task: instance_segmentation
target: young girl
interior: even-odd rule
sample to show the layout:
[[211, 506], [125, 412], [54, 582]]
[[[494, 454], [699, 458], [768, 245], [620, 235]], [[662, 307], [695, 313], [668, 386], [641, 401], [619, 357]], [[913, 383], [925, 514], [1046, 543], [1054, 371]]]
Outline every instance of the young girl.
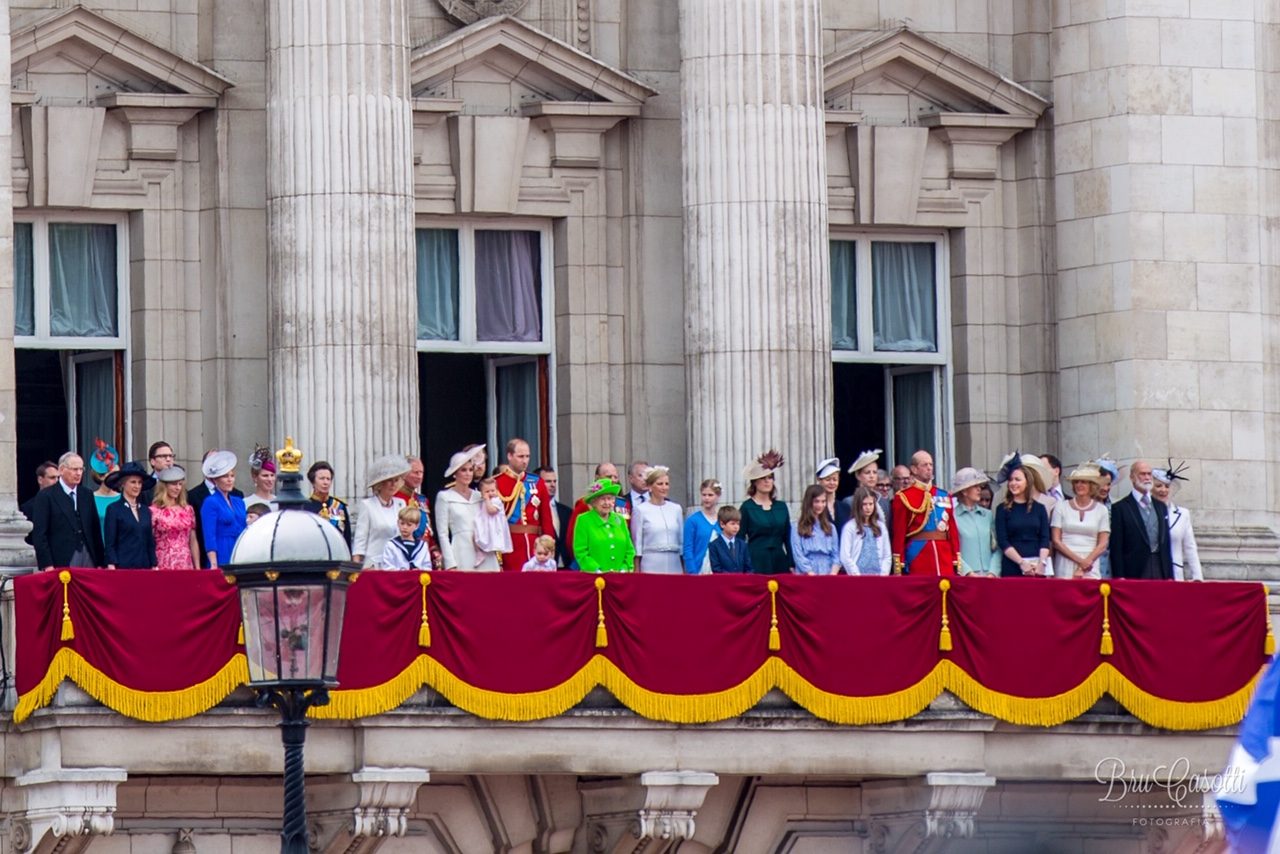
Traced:
[[425, 540], [419, 540], [414, 536], [421, 519], [421, 511], [416, 507], [409, 506], [400, 509], [397, 515], [398, 536], [387, 541], [378, 564], [379, 568], [390, 570], [406, 570], [410, 569], [431, 570], [432, 566], [429, 549]]
[[790, 545], [796, 573], [811, 575], [831, 575], [841, 572], [838, 537], [833, 523], [827, 513], [827, 494], [822, 484], [812, 484], [806, 490], [803, 497], [801, 515], [791, 534]]
[[500, 555], [512, 551], [512, 539], [494, 477], [487, 477], [480, 482], [481, 502], [482, 511], [477, 514], [475, 522], [475, 537], [477, 564], [476, 569], [480, 570], [495, 571], [499, 569]]
[[721, 483], [714, 479], [706, 479], [700, 485], [700, 507], [691, 512], [685, 522], [683, 537], [683, 567], [686, 574], [694, 575], [711, 573], [708, 548], [712, 539], [719, 535], [720, 528], [717, 519], [717, 509], [722, 493]]
[[534, 556], [527, 561], [522, 568], [523, 572], [538, 571], [557, 571], [555, 555], [555, 539], [547, 535], [541, 535], [535, 541]]
[[857, 489], [853, 497], [853, 518], [845, 524], [840, 540], [840, 561], [845, 572], [850, 575], [889, 575], [892, 559], [889, 532], [880, 525], [876, 492], [864, 486]]

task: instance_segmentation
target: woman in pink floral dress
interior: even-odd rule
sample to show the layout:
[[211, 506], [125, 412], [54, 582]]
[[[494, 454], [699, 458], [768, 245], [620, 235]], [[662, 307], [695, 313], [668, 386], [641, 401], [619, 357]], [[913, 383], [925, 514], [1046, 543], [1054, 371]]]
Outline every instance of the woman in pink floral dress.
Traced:
[[180, 466], [175, 465], [154, 474], [159, 482], [151, 504], [152, 524], [156, 547], [157, 567], [161, 570], [195, 569], [199, 564], [199, 552], [195, 532], [195, 510], [187, 502], [185, 486], [185, 470]]

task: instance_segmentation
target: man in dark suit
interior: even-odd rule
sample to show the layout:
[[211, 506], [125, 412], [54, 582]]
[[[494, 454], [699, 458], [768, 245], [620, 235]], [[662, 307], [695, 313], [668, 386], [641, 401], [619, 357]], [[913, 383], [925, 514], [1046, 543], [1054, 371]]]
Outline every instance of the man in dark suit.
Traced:
[[[58, 465], [51, 461], [44, 461], [36, 468], [37, 484], [37, 493], [20, 505], [20, 511], [29, 521], [33, 521], [33, 509], [36, 498], [39, 492], [55, 483], [58, 479]], [[23, 539], [28, 545], [32, 544], [31, 533]]]
[[1132, 490], [1128, 496], [1111, 504], [1110, 564], [1112, 578], [1157, 579], [1173, 579], [1167, 504], [1152, 497], [1153, 467], [1144, 460], [1136, 460], [1130, 468]]
[[542, 479], [553, 502], [555, 513], [553, 519], [556, 535], [556, 551], [557, 563], [560, 568], [571, 568], [573, 557], [569, 545], [567, 534], [569, 527], [570, 518], [573, 512], [571, 507], [557, 500], [558, 486], [558, 475], [555, 470], [545, 466], [538, 469], [537, 473]]
[[[204, 544], [201, 526], [201, 503], [214, 492], [214, 485], [205, 477], [200, 484], [189, 490], [187, 496], [188, 502], [194, 509], [196, 524], [195, 530], [201, 557], [201, 568], [209, 568], [207, 553]], [[202, 458], [202, 469], [205, 461], [219, 449], [209, 449]], [[230, 495], [243, 498], [243, 493], [237, 488], [233, 488]]]
[[99, 567], [105, 565], [104, 549], [98, 516], [92, 490], [81, 484], [84, 471], [84, 460], [77, 454], [68, 451], [58, 461], [58, 481], [37, 494], [31, 506], [33, 528], [30, 541], [36, 552], [37, 567], [45, 571], [60, 567]]

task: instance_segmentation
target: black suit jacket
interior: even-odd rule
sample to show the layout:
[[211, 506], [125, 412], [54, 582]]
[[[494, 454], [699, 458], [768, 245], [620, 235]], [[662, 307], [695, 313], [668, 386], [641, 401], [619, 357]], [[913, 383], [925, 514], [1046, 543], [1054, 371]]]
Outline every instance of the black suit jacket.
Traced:
[[[1111, 531], [1109, 548], [1111, 572], [1113, 578], [1150, 578], [1146, 571], [1151, 551], [1140, 509], [1135, 495], [1131, 494], [1113, 503], [1111, 509]], [[1162, 574], [1160, 578], [1173, 579], [1168, 520], [1168, 508], [1165, 503], [1153, 498], [1152, 505], [1157, 517], [1157, 550]]]
[[559, 566], [565, 568], [571, 567], [573, 562], [573, 556], [568, 544], [569, 523], [572, 513], [571, 507], [559, 501], [554, 501], [555, 511], [557, 515], [559, 535], [557, 539], [556, 554]]
[[711, 569], [713, 573], [751, 573], [753, 570], [748, 543], [740, 536], [735, 537], [733, 554], [731, 555], [726, 541], [722, 538], [717, 536], [709, 543], [708, 550]]
[[151, 513], [149, 507], [140, 504], [138, 520], [134, 518], [124, 501], [120, 499], [107, 506], [105, 514], [105, 548], [107, 564], [120, 569], [150, 569], [156, 567], [157, 563]]
[[[201, 505], [205, 499], [209, 497], [210, 491], [205, 481], [202, 480], [200, 484], [189, 490], [187, 494], [188, 502], [194, 509], [196, 522], [195, 531], [198, 543], [201, 562], [201, 568], [209, 568], [207, 553], [204, 543], [201, 522]], [[243, 498], [243, 494], [240, 490], [233, 488], [230, 495]]]
[[37, 494], [31, 506], [33, 528], [30, 542], [35, 547], [37, 567], [67, 567], [75, 551], [83, 544], [95, 566], [105, 566], [104, 549], [97, 511], [92, 490], [83, 485], [77, 487], [75, 505], [59, 481]]

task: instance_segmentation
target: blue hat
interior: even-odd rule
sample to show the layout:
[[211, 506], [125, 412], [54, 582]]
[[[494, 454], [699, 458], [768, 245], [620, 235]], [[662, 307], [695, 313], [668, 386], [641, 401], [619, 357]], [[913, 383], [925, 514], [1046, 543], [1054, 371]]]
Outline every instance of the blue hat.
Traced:
[[90, 454], [88, 462], [90, 470], [101, 477], [106, 475], [119, 465], [120, 456], [116, 448], [100, 438], [94, 438], [95, 450]]
[[1119, 480], [1119, 469], [1116, 463], [1105, 454], [1092, 462], [1104, 472], [1109, 474], [1113, 482]]

